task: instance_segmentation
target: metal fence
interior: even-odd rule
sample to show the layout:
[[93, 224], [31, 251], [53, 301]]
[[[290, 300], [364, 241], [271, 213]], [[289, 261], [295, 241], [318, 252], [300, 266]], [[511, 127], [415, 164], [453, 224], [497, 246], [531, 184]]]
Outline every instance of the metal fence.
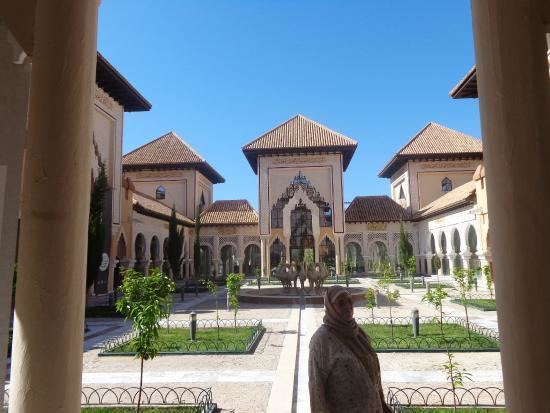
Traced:
[[[431, 351], [435, 352], [440, 351], [473, 351], [499, 351], [499, 336], [497, 331], [479, 325], [471, 322], [469, 324], [470, 332], [478, 334], [471, 338], [465, 337], [441, 336], [422, 336], [422, 328], [420, 328], [421, 335], [417, 337], [371, 337], [371, 341], [374, 348], [379, 352], [386, 351]], [[395, 326], [411, 326], [412, 332], [411, 317], [377, 317], [373, 318], [356, 318], [358, 325], [380, 325], [389, 326], [393, 324]], [[466, 328], [467, 324], [465, 319], [460, 317], [451, 317], [447, 316], [443, 318], [443, 324], [453, 324]], [[420, 324], [437, 323], [440, 321], [438, 317], [420, 317]]]
[[[259, 341], [265, 330], [261, 320], [252, 319], [244, 320], [236, 320], [236, 324], [237, 328], [244, 327], [253, 327], [251, 334], [246, 339], [214, 340], [205, 340], [170, 342], [159, 341], [160, 348], [162, 349], [158, 354], [162, 355], [165, 354], [173, 355], [178, 354], [213, 354], [217, 353], [232, 354], [252, 353], [256, 345]], [[136, 353], [130, 351], [116, 350], [129, 343], [137, 336], [137, 332], [131, 332], [108, 340], [102, 346], [98, 356], [132, 356]], [[213, 328], [235, 328], [235, 320], [223, 319], [218, 320], [212, 319], [205, 319], [203, 320], [197, 320], [197, 333], [200, 329]], [[187, 330], [190, 328], [190, 321], [165, 321], [160, 325], [165, 328]]]
[[[200, 413], [214, 413], [217, 409], [217, 405], [213, 402], [211, 389], [207, 388], [191, 387], [192, 388], [182, 387], [144, 387], [141, 391], [141, 405], [146, 406], [182, 406], [191, 408], [193, 412]], [[102, 387], [98, 388], [88, 387], [83, 387], [81, 393], [81, 403], [82, 407], [113, 407], [115, 406], [126, 407], [138, 405], [139, 387]], [[6, 390], [4, 400], [6, 407], [9, 403], [9, 391]]]
[[454, 391], [450, 388], [441, 387], [435, 388], [430, 387], [410, 388], [401, 388], [389, 387], [387, 395], [387, 404], [392, 408], [395, 413], [401, 413], [406, 412], [408, 407], [454, 407], [455, 403], [457, 407], [473, 407], [489, 409], [492, 408], [505, 408], [505, 403], [504, 390], [497, 387], [480, 388], [482, 387], [466, 388], [458, 388]]

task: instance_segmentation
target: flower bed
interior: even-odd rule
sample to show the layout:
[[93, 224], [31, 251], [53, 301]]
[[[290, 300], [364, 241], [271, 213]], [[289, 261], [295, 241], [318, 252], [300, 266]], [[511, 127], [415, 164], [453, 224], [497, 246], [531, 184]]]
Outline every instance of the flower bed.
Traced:
[[[466, 299], [465, 302], [468, 307], [472, 307], [484, 311], [496, 311], [496, 299], [478, 298], [473, 298], [471, 299]], [[450, 302], [457, 304], [464, 305], [460, 299], [454, 299]]]
[[[236, 329], [233, 320], [219, 320], [219, 330], [217, 320], [197, 320], [196, 340], [191, 342], [190, 335], [189, 321], [185, 321], [164, 323], [164, 327], [159, 330], [160, 355], [189, 354], [247, 354], [253, 352], [265, 329], [261, 320], [237, 320]], [[101, 356], [134, 356], [135, 353], [132, 348], [132, 342], [137, 334], [133, 332], [110, 340], [105, 344], [99, 354]]]

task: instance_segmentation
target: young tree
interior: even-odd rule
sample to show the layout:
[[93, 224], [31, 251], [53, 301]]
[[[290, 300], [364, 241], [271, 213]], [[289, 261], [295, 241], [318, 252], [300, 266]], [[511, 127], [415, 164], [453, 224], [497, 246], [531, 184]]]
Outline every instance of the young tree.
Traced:
[[440, 325], [441, 335], [444, 336], [443, 327], [443, 299], [448, 298], [448, 293], [444, 290], [442, 285], [439, 282], [435, 289], [431, 289], [426, 293], [422, 299], [422, 302], [427, 302], [435, 307], [436, 310], [439, 310], [440, 318]]
[[414, 275], [416, 271], [416, 259], [413, 254], [408, 258], [406, 267], [410, 285], [411, 291], [414, 292]]
[[454, 360], [454, 354], [447, 349], [446, 355], [447, 353], [448, 361], [442, 365], [443, 370], [447, 373], [447, 379], [450, 383], [452, 388], [453, 398], [453, 411], [457, 412], [457, 400], [456, 389], [464, 386], [464, 380], [471, 380], [471, 374], [466, 371], [465, 369], [461, 369], [459, 364]]
[[373, 323], [374, 323], [374, 309], [376, 306], [376, 293], [374, 289], [372, 288], [367, 288], [364, 295], [366, 308], [371, 310], [371, 315]]
[[240, 305], [238, 299], [238, 293], [240, 289], [242, 282], [244, 278], [243, 274], [234, 273], [230, 273], [227, 277], [226, 283], [228, 291], [229, 297], [229, 307], [233, 310], [234, 314], [234, 321], [235, 331], [237, 331], [237, 325], [236, 321], [237, 315]]
[[217, 335], [219, 341], [220, 331], [219, 321], [218, 298], [218, 286], [212, 280], [208, 280], [206, 286], [210, 293], [215, 299], [216, 317], [217, 331]]
[[125, 315], [127, 320], [131, 320], [133, 329], [138, 334], [132, 341], [133, 348], [136, 353], [136, 357], [140, 359], [140, 378], [137, 411], [139, 413], [140, 409], [143, 380], [143, 369], [145, 360], [153, 359], [159, 352], [158, 333], [161, 319], [166, 317], [168, 313], [168, 297], [175, 289], [174, 283], [158, 269], [154, 267], [148, 276], [144, 276], [140, 273], [132, 269], [125, 269], [124, 280], [120, 290], [124, 297], [116, 302], [117, 311]]
[[407, 238], [407, 234], [404, 229], [404, 225], [402, 219], [400, 222], [400, 232], [398, 248], [399, 252], [399, 261], [401, 268], [407, 271], [408, 267], [409, 258], [413, 255], [413, 249], [410, 243]]
[[171, 218], [169, 222], [169, 232], [167, 250], [168, 260], [172, 273], [174, 279], [176, 280], [181, 278], [181, 268], [184, 257], [183, 258], [184, 236], [184, 230], [182, 226], [178, 231], [178, 223], [176, 215], [175, 204], [172, 208]]
[[469, 327], [469, 319], [467, 301], [467, 295], [470, 294], [474, 285], [475, 270], [468, 270], [456, 267], [455, 267], [453, 271], [453, 276], [457, 284], [460, 295], [460, 299], [464, 307], [465, 311], [466, 321], [466, 325], [469, 339], [471, 339], [471, 333]]
[[439, 281], [439, 270], [441, 269], [442, 263], [440, 258], [436, 253], [433, 258], [433, 266], [436, 271], [437, 277], [438, 283]]
[[88, 244], [87, 255], [86, 278], [86, 290], [87, 292], [96, 280], [105, 246], [105, 234], [104, 209], [105, 197], [110, 189], [108, 182], [104, 163], [100, 162], [98, 175], [93, 184], [90, 201], [90, 206], [88, 228]]
[[201, 256], [200, 235], [200, 231], [201, 227], [200, 216], [201, 211], [199, 206], [197, 206], [195, 222], [195, 228], [194, 226], [195, 231], [194, 248], [193, 262], [194, 266], [194, 273], [195, 281], [199, 274], [201, 266]]
[[493, 293], [494, 295], [493, 289], [493, 285], [494, 283], [491, 271], [489, 266], [485, 265], [483, 268], [483, 273], [486, 279], [487, 287], [489, 290], [491, 299], [493, 299]]
[[394, 337], [393, 321], [392, 314], [392, 310], [393, 302], [397, 300], [400, 296], [399, 290], [394, 289], [392, 291], [391, 286], [395, 279], [395, 274], [390, 263], [386, 261], [386, 262], [382, 264], [382, 278], [378, 282], [378, 284], [384, 292], [387, 297], [389, 305], [390, 319], [391, 330], [392, 340]]

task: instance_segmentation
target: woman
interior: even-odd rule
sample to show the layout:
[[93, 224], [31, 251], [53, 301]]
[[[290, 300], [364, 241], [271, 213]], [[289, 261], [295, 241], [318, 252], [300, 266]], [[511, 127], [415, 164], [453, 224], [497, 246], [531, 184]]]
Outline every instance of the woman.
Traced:
[[324, 298], [325, 314], [322, 325], [313, 335], [310, 343], [309, 366], [309, 380], [310, 402], [312, 413], [335, 413], [339, 412], [352, 413], [358, 412], [365, 413], [391, 413], [391, 409], [385, 403], [381, 384], [380, 369], [378, 358], [370, 343], [370, 340], [363, 330], [358, 326], [353, 317], [353, 304], [351, 294], [343, 287], [336, 285], [328, 289]]

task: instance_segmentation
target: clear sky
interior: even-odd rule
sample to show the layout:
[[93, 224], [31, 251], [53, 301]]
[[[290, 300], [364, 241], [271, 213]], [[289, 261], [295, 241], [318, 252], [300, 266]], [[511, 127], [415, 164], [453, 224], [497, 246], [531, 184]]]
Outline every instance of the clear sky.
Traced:
[[126, 113], [124, 129], [124, 153], [129, 151], [171, 130], [181, 136], [226, 178], [226, 183], [215, 185], [214, 199], [248, 199], [255, 208], [258, 204], [257, 179], [241, 151], [242, 146], [296, 114], [300, 113], [359, 142], [359, 146], [345, 176], [345, 200], [350, 201], [357, 195], [389, 194], [389, 181], [376, 176], [395, 152], [430, 120], [478, 137], [480, 133], [477, 100], [452, 100], [447, 93], [475, 63], [469, 1], [465, 0], [216, 0], [101, 0], [98, 49], [153, 105], [151, 112]]

